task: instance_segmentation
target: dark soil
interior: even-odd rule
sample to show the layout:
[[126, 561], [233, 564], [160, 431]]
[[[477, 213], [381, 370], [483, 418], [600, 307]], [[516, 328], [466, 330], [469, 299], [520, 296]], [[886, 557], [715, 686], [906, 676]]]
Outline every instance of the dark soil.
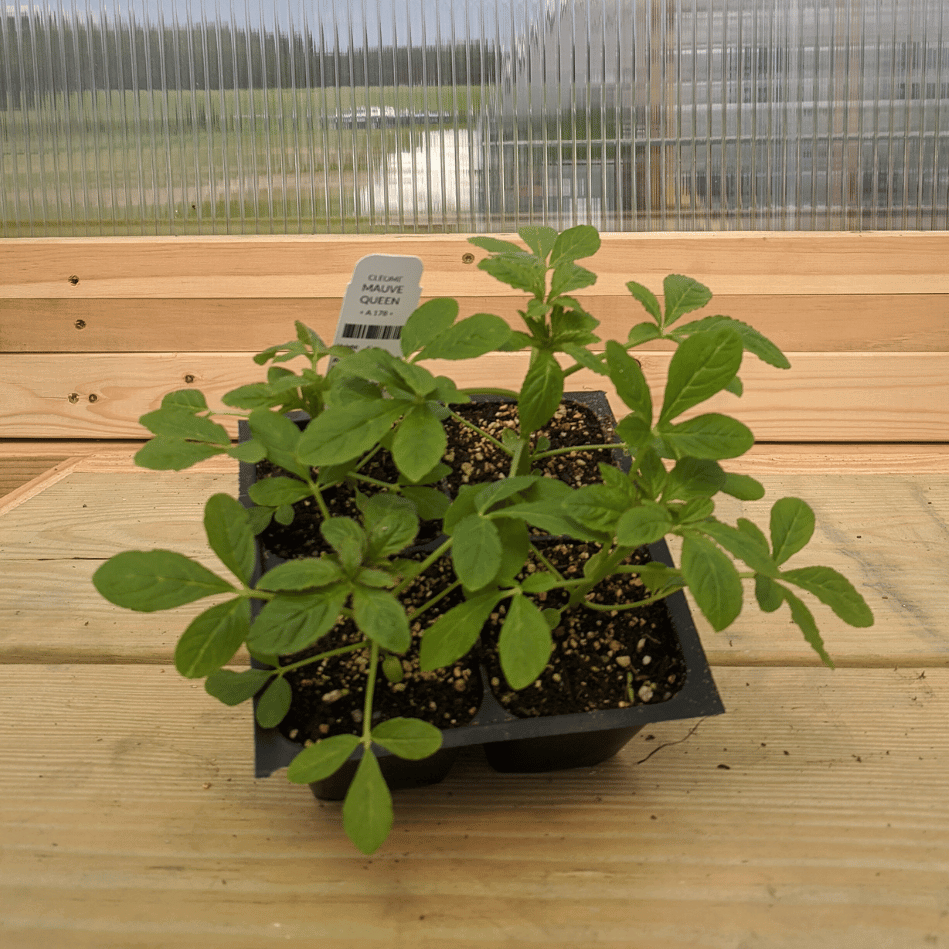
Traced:
[[[418, 668], [418, 648], [423, 630], [415, 623], [412, 648], [401, 658], [404, 676], [400, 682], [391, 682], [379, 671], [374, 698], [374, 716], [381, 720], [401, 715], [421, 718], [443, 729], [466, 725], [479, 711], [483, 694], [478, 662], [483, 662], [493, 691], [503, 706], [516, 716], [532, 717], [663, 702], [684, 685], [685, 665], [663, 602], [638, 609], [601, 612], [579, 607], [567, 614], [553, 633], [555, 646], [549, 664], [536, 683], [515, 693], [507, 685], [491, 644], [497, 638], [506, 608], [502, 603], [487, 626], [477, 653], [450, 667], [426, 674]], [[279, 729], [291, 740], [303, 743], [336, 734], [361, 732], [368, 652], [359, 651], [312, 664], [288, 674], [293, 690], [293, 706]], [[452, 496], [463, 483], [494, 479], [507, 472], [506, 454], [466, 426], [448, 419], [449, 447], [444, 460], [453, 470], [439, 486]], [[295, 506], [295, 521], [288, 527], [274, 524], [260, 537], [266, 549], [280, 557], [317, 556], [324, 550], [315, 503], [305, 501]], [[549, 426], [539, 434], [550, 439], [552, 448], [601, 443], [609, 439], [594, 411], [578, 403], [565, 403]], [[549, 458], [540, 471], [574, 485], [599, 482], [598, 462], [612, 462], [612, 452], [605, 449]], [[516, 426], [513, 405], [475, 403], [458, 407], [458, 412], [499, 439], [503, 428]], [[455, 579], [449, 559], [445, 558], [430, 568], [402, 597], [410, 611]], [[545, 556], [567, 577], [578, 574], [598, 545], [567, 541], [546, 545]], [[640, 600], [646, 595], [639, 579], [619, 575], [604, 582], [594, 593], [595, 601], [608, 604]], [[360, 640], [353, 622], [343, 621], [314, 647], [283, 660], [287, 663]], [[334, 515], [356, 516], [355, 492], [343, 484], [324, 493]], [[396, 481], [397, 474], [391, 457], [381, 451], [363, 471], [378, 480]], [[426, 614], [426, 626], [461, 600], [456, 590]], [[563, 606], [559, 590], [533, 597], [540, 608]], [[257, 469], [261, 478], [281, 473], [264, 464]], [[432, 539], [437, 533], [430, 528], [418, 540]]]
[[[449, 445], [443, 460], [453, 471], [436, 486], [453, 498], [462, 484], [493, 480], [508, 473], [508, 455], [467, 426], [450, 417], [444, 421]], [[283, 559], [317, 556], [328, 549], [319, 531], [320, 514], [314, 499], [306, 499], [294, 504], [294, 519], [288, 526], [273, 522], [259, 536], [265, 551]], [[566, 400], [552, 421], [537, 434], [550, 439], [552, 449], [603, 443], [611, 438], [611, 434], [605, 434], [598, 416], [588, 406]], [[536, 469], [542, 474], [560, 479], [573, 486], [599, 481], [598, 462], [612, 462], [612, 452], [605, 449], [543, 459]], [[504, 428], [516, 428], [516, 411], [513, 403], [478, 403], [455, 406], [457, 413], [500, 440]], [[328, 507], [335, 515], [358, 518], [355, 488], [346, 483], [325, 489], [323, 497]], [[378, 481], [396, 483], [398, 472], [390, 454], [383, 448], [361, 469], [361, 473]], [[417, 540], [420, 545], [435, 540], [439, 532], [434, 524], [422, 522]], [[257, 478], [287, 474], [265, 460], [257, 465]], [[363, 483], [359, 489], [365, 494], [372, 493], [372, 487]]]
[[[507, 607], [502, 603], [483, 632], [480, 656], [489, 676], [491, 687], [502, 706], [518, 717], [533, 717], [657, 703], [668, 700], [685, 684], [685, 662], [676, 639], [670, 636], [670, 621], [665, 603], [660, 602], [629, 610], [595, 611], [581, 605], [563, 613], [561, 624], [553, 630], [554, 649], [543, 673], [531, 686], [515, 692], [507, 686], [495, 648]], [[599, 545], [570, 541], [552, 543], [544, 547], [544, 556], [568, 579], [581, 575], [584, 562], [599, 550]], [[603, 581], [594, 591], [591, 602], [607, 605], [631, 603], [642, 599], [648, 594], [638, 578], [618, 574]], [[568, 599], [562, 590], [532, 596], [539, 608], [561, 608]], [[649, 562], [648, 550], [639, 549], [627, 564]]]

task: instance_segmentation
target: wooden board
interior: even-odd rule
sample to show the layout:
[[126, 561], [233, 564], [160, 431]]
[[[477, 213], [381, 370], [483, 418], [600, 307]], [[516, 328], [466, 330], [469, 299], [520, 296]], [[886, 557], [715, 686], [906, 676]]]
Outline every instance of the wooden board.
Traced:
[[[107, 457], [98, 464], [93, 459], [0, 515], [0, 561], [8, 581], [0, 589], [0, 660], [10, 662], [170, 661], [176, 640], [193, 616], [214, 600], [165, 613], [141, 614], [113, 607], [99, 597], [91, 583], [92, 572], [107, 558], [125, 549], [170, 548], [193, 558], [227, 575], [205, 544], [202, 523], [204, 501], [216, 492], [236, 493], [236, 474], [231, 460], [197, 471], [155, 473], [122, 467]], [[720, 517], [730, 523], [745, 515], [767, 528], [770, 503], [781, 496], [801, 496], [815, 508], [819, 529], [807, 550], [791, 566], [815, 563], [835, 567], [853, 580], [868, 599], [878, 621], [871, 630], [857, 630], [845, 625], [819, 604], [812, 604], [829, 650], [840, 665], [949, 665], [949, 590], [944, 580], [949, 556], [949, 473], [864, 474], [760, 471], [753, 465], [727, 467], [759, 473], [769, 489], [767, 502], [743, 503], [725, 497], [718, 507]], [[749, 591], [746, 610], [727, 634], [714, 634], [696, 611], [696, 621], [713, 664], [815, 664], [818, 660], [784, 610], [771, 615], [759, 612]]]
[[728, 713], [717, 718], [661, 724], [640, 733], [616, 758], [595, 768], [530, 776], [496, 774], [472, 751], [442, 785], [396, 794], [396, 827], [389, 842], [371, 859], [354, 852], [340, 829], [340, 804], [316, 804], [306, 789], [289, 785], [280, 775], [258, 782], [251, 777], [249, 712], [225, 708], [165, 667], [109, 666], [65, 667], [19, 666], [0, 668], [0, 751], [6, 766], [0, 773], [0, 942], [15, 949], [176, 949], [254, 949], [271, 944], [359, 949], [490, 949], [498, 947], [665, 949], [842, 949], [931, 949], [949, 939], [949, 804], [945, 792], [949, 776], [949, 670], [723, 669], [716, 673]]
[[[506, 288], [477, 271], [475, 263], [487, 253], [468, 243], [466, 235], [318, 236], [35, 239], [10, 240], [0, 245], [0, 298], [253, 298], [342, 297], [355, 263], [366, 254], [382, 253], [420, 256], [428, 273], [426, 292], [436, 295], [468, 295], [482, 285], [489, 296], [508, 295]], [[945, 267], [949, 238], [945, 232], [721, 232], [699, 233], [603, 234], [601, 250], [588, 261], [599, 276], [596, 293], [621, 294], [630, 278], [650, 284], [671, 272], [685, 273], [707, 283], [718, 293], [825, 294], [948, 293], [949, 277]]]
[[[0, 352], [165, 352], [172, 340], [183, 351], [257, 352], [295, 336], [295, 319], [311, 327], [326, 341], [334, 339], [342, 297], [189, 299], [163, 298], [18, 298], [0, 299]], [[690, 319], [718, 312], [751, 324], [785, 351], [804, 351], [817, 347], [826, 352], [862, 351], [949, 352], [949, 294], [916, 293], [912, 294], [724, 294], [712, 285], [715, 295], [709, 306]], [[647, 319], [644, 309], [626, 292], [613, 295], [602, 293], [587, 296], [585, 304], [600, 323], [597, 333], [603, 339], [626, 339], [630, 327]], [[461, 318], [480, 312], [498, 313], [517, 329], [523, 328], [517, 311], [524, 308], [525, 293], [486, 297], [481, 286], [478, 293], [463, 294], [458, 288], [444, 292], [459, 299]], [[423, 278], [423, 301], [432, 297], [428, 276]], [[649, 285], [659, 294], [662, 281]]]
[[[722, 411], [742, 419], [762, 441], [949, 441], [949, 353], [791, 353], [792, 370], [777, 370], [750, 357], [740, 371], [746, 393], [740, 401], [725, 394], [691, 412]], [[7, 438], [144, 438], [148, 434], [136, 421], [142, 414], [158, 407], [164, 395], [179, 388], [202, 388], [213, 407], [221, 409], [220, 398], [229, 390], [265, 375], [244, 353], [145, 353], [141, 354], [63, 355], [0, 355], [0, 435]], [[519, 386], [527, 365], [526, 353], [500, 353], [462, 362], [433, 361], [427, 367], [437, 374], [450, 374], [460, 386]], [[670, 354], [658, 352], [637, 353], [658, 406], [661, 402]], [[627, 411], [609, 390], [607, 379], [585, 370], [569, 378], [570, 387], [576, 390], [608, 390], [619, 418]]]

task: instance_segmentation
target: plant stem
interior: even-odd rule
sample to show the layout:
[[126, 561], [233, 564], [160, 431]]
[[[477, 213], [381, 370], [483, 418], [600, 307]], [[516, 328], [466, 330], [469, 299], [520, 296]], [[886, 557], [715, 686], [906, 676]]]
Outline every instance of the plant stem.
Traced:
[[430, 566], [451, 548], [452, 541], [449, 539], [425, 559], [421, 563], [418, 570], [410, 577], [406, 578], [397, 585], [391, 592], [394, 596], [398, 596], [411, 586], [420, 575]]
[[469, 421], [462, 416], [450, 409], [449, 408], [450, 415], [458, 421], [458, 422], [474, 431], [501, 450], [508, 454], [512, 453], [496, 438]]
[[379, 645], [373, 640], [370, 650], [370, 658], [363, 713], [363, 732], [361, 741], [367, 751], [371, 745], [372, 711], [375, 687], [376, 673], [379, 657]]
[[324, 659], [331, 658], [338, 655], [343, 655], [365, 647], [369, 641], [365, 639], [361, 642], [341, 647], [318, 654], [295, 662], [284, 666], [280, 666], [276, 671], [282, 675], [289, 671], [294, 670]]
[[620, 443], [605, 443], [603, 444], [595, 444], [576, 446], [570, 446], [562, 448], [553, 449], [538, 453], [532, 456], [532, 461], [538, 461], [550, 457], [584, 451], [605, 450], [613, 450], [619, 447], [622, 447]]

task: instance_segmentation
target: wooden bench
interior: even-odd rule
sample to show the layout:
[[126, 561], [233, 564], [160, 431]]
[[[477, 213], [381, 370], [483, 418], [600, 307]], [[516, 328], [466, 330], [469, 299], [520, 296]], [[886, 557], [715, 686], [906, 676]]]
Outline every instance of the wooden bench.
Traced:
[[[89, 580], [98, 563], [127, 547], [169, 547], [213, 563], [202, 541], [201, 512], [210, 493], [236, 490], [235, 463], [219, 458], [180, 474], [142, 471], [130, 459], [146, 434], [136, 420], [174, 389], [195, 385], [215, 399], [254, 372], [249, 355], [292, 336], [295, 318], [331, 339], [352, 266], [367, 253], [413, 254], [424, 260], [423, 297], [457, 295], [464, 314], [485, 310], [511, 317], [520, 299], [475, 268], [482, 253], [459, 236], [9, 240], [0, 244], [0, 704], [4, 768], [0, 781], [0, 945], [22, 947], [258, 947], [269, 944], [438, 949], [618, 946], [914, 949], [949, 944], [949, 728], [949, 233], [719, 234], [607, 235], [591, 266], [600, 276], [589, 303], [609, 338], [643, 317], [624, 287], [633, 278], [657, 290], [670, 270], [696, 277], [715, 292], [711, 309], [750, 322], [787, 351], [793, 368], [785, 373], [749, 359], [741, 372], [747, 395], [719, 403], [753, 427], [759, 443], [731, 469], [756, 474], [775, 497], [797, 494], [815, 506], [819, 526], [809, 561], [836, 566], [858, 583], [876, 612], [874, 628], [854, 631], [823, 610], [818, 618], [838, 669], [821, 668], [786, 616], [748, 609], [726, 635], [699, 628], [729, 713], [719, 718], [658, 725], [599, 768], [539, 776], [496, 775], [472, 752], [441, 786], [398, 794], [394, 836], [373, 859], [359, 856], [341, 833], [338, 805], [320, 803], [280, 778], [253, 780], [247, 708], [224, 708], [174, 672], [170, 657], [191, 608], [172, 614], [128, 614], [98, 599]], [[523, 356], [509, 353], [464, 365], [463, 382], [514, 385]], [[658, 385], [670, 354], [659, 349], [640, 354], [647, 376]], [[720, 507], [723, 517], [765, 516], [766, 505], [734, 502]], [[599, 378], [579, 372], [575, 388], [603, 388]]]

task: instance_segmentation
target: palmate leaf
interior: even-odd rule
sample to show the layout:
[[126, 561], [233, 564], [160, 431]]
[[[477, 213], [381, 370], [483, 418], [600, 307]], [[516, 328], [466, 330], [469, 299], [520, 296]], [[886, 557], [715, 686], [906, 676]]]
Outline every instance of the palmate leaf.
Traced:
[[777, 368], [790, 369], [790, 363], [778, 347], [751, 326], [741, 321], [722, 315], [715, 315], [685, 324], [677, 328], [671, 335], [676, 338], [682, 338], [697, 332], [704, 332], [724, 326], [735, 330], [741, 338], [745, 349], [763, 361]]
[[567, 262], [571, 262], [591, 256], [599, 250], [601, 243], [599, 234], [595, 227], [588, 225], [578, 225], [561, 232], [557, 237], [551, 250], [549, 264], [550, 268], [556, 268]]
[[501, 317], [486, 313], [477, 313], [454, 324], [434, 339], [425, 345], [416, 358], [421, 359], [437, 359], [460, 360], [475, 358], [497, 350], [503, 346], [511, 335], [511, 329]]
[[377, 399], [373, 401], [357, 401], [329, 408], [310, 423], [300, 440], [298, 450], [299, 458], [310, 465], [338, 464], [358, 457], [373, 448], [408, 406], [401, 399]]
[[806, 590], [832, 609], [837, 616], [849, 625], [860, 628], [873, 626], [874, 620], [872, 612], [864, 599], [847, 578], [832, 568], [820, 566], [811, 566], [792, 570], [784, 571], [780, 578]]
[[353, 614], [358, 628], [370, 639], [389, 651], [401, 654], [407, 650], [411, 641], [411, 635], [404, 608], [396, 597], [385, 590], [357, 585], [352, 593]]
[[671, 274], [664, 278], [663, 287], [665, 306], [664, 325], [668, 327], [686, 313], [703, 307], [712, 299], [712, 293], [708, 288], [692, 278], [675, 274]]
[[546, 260], [554, 246], [558, 236], [557, 231], [551, 227], [539, 225], [521, 227], [518, 232], [519, 236], [536, 256], [542, 260]]

